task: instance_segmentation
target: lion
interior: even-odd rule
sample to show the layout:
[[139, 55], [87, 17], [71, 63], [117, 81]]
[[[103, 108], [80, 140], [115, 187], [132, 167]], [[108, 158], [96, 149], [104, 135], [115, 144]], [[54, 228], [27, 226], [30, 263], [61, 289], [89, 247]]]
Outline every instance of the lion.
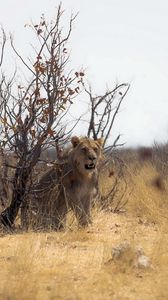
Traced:
[[54, 166], [49, 171], [44, 174], [34, 189], [34, 195], [29, 206], [33, 216], [33, 227], [36, 228], [42, 228], [40, 227], [49, 228], [55, 230], [60, 230], [64, 228], [67, 213], [71, 209], [74, 213], [78, 221], [79, 226], [88, 226], [91, 222], [91, 214], [90, 212], [92, 199], [98, 194], [98, 166], [102, 156], [102, 152], [103, 140], [101, 139], [94, 140], [86, 137], [79, 137], [75, 136], [71, 138], [72, 147], [68, 152], [66, 159], [62, 162], [56, 162]]

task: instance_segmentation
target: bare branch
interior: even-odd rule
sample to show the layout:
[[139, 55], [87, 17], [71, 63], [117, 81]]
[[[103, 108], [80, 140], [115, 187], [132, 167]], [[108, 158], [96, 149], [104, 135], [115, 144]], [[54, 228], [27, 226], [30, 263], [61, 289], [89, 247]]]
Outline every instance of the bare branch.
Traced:
[[1, 28], [2, 36], [2, 43], [1, 47], [0, 62], [0, 68], [2, 66], [4, 54], [5, 47], [6, 41], [6, 36], [5, 32], [3, 28]]
[[[93, 96], [92, 91], [90, 86], [88, 90], [84, 85], [84, 88], [89, 97], [90, 107], [90, 118], [89, 122], [88, 133], [87, 132], [88, 137], [92, 136], [95, 140], [99, 138], [99, 137], [103, 137], [104, 139], [104, 145], [106, 144], [109, 138], [113, 128], [116, 117], [120, 109], [122, 103], [131, 85], [123, 83], [125, 84], [116, 85], [116, 86], [113, 90], [109, 91], [108, 91], [102, 96]], [[119, 135], [114, 142], [115, 147], [120, 137], [120, 135]]]

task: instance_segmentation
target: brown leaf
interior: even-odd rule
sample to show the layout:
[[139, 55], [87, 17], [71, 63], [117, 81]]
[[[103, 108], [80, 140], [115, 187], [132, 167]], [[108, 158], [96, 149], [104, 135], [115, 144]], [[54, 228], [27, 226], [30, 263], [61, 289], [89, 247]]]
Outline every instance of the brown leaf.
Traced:
[[11, 128], [15, 133], [17, 132], [17, 128], [14, 124]]
[[0, 122], [5, 125], [7, 124], [7, 118], [5, 117], [3, 118], [2, 119], [1, 117]]
[[18, 85], [18, 89], [22, 89], [25, 88], [20, 85]]
[[69, 95], [72, 95], [76, 92], [70, 88], [68, 88]]
[[43, 116], [38, 120], [42, 123], [46, 123], [47, 122], [47, 118], [44, 116]]
[[48, 133], [51, 137], [52, 136], [54, 135], [54, 131], [52, 129], [48, 129]]
[[16, 118], [16, 122], [19, 124], [22, 124], [22, 120], [20, 116]]
[[31, 134], [34, 139], [35, 137], [35, 131], [36, 130], [32, 129], [30, 130], [30, 134]]
[[64, 104], [60, 105], [60, 109], [66, 110], [64, 109], [66, 109], [64, 105], [62, 105]]
[[77, 94], [79, 91], [79, 87], [76, 87], [75, 90]]
[[66, 98], [62, 98], [64, 105], [67, 101], [67, 96]]
[[37, 87], [35, 91], [34, 90], [35, 96], [40, 96], [40, 89]]
[[37, 32], [38, 36], [39, 35], [43, 32], [42, 29], [38, 29]]
[[39, 99], [36, 101], [37, 105], [45, 104], [46, 102], [46, 98], [42, 98], [40, 99]]
[[64, 90], [60, 90], [59, 92], [61, 97], [63, 97], [65, 92]]
[[46, 67], [42, 62], [41, 64], [38, 60], [34, 65], [35, 70], [38, 74], [39, 72], [43, 74], [46, 72]]

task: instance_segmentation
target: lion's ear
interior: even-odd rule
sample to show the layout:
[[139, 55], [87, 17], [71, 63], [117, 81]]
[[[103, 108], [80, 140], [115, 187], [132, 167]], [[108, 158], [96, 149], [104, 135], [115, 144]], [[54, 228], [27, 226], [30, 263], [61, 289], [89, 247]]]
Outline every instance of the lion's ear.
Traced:
[[95, 141], [98, 143], [102, 148], [104, 144], [104, 139], [102, 138], [100, 138]]
[[76, 136], [75, 136], [71, 138], [71, 142], [74, 148], [80, 143], [80, 139]]

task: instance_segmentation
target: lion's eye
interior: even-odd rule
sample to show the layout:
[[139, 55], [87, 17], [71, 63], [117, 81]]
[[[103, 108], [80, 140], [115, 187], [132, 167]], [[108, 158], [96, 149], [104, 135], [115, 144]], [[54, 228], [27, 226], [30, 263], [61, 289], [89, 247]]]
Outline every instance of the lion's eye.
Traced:
[[82, 147], [81, 149], [84, 153], [86, 151], [86, 147]]
[[99, 148], [95, 147], [92, 149], [96, 152], [99, 150], [97, 149]]

